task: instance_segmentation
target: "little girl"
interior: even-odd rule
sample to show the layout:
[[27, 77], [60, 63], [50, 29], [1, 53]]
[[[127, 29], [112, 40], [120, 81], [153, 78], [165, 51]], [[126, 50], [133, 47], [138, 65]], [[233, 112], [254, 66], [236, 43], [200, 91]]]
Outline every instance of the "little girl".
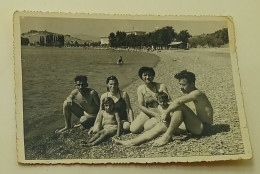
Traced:
[[97, 128], [98, 132], [87, 142], [88, 143], [82, 142], [84, 147], [84, 145], [89, 146], [93, 146], [98, 144], [102, 142], [106, 139], [111, 137], [115, 135], [120, 136], [120, 131], [121, 125], [120, 119], [118, 113], [114, 108], [114, 102], [112, 98], [110, 97], [105, 97], [102, 101], [102, 109], [97, 117], [99, 119], [96, 123]]

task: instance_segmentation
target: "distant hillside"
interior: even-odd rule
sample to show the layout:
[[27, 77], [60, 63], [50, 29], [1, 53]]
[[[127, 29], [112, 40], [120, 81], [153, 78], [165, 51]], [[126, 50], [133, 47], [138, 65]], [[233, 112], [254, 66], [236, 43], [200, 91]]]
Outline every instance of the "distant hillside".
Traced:
[[95, 36], [86, 34], [73, 34], [75, 35], [71, 35], [71, 36], [84, 40], [88, 40], [96, 42], [100, 41], [100, 37], [99, 36]]
[[[30, 43], [34, 43], [33, 44], [40, 41], [40, 37], [46, 37], [48, 35], [62, 35], [62, 34], [57, 33], [53, 33], [45, 30], [46, 31], [42, 31], [32, 30], [26, 33], [22, 33], [21, 36], [21, 37], [26, 38], [28, 38]], [[87, 40], [79, 39], [79, 38], [68, 35], [63, 35], [64, 36], [64, 41], [65, 45], [67, 43], [75, 43], [76, 41], [80, 44], [89, 43], [94, 42], [91, 40]]]

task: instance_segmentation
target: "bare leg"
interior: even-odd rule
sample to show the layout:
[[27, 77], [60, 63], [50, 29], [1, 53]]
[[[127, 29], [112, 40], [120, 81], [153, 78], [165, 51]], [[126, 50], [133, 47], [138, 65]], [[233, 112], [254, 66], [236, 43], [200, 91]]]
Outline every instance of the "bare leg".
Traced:
[[129, 132], [130, 130], [130, 126], [131, 124], [127, 121], [123, 120], [121, 121], [122, 129], [124, 132]]
[[146, 131], [151, 129], [159, 122], [158, 119], [153, 117], [154, 118], [152, 118], [145, 122], [144, 126], [144, 130]]
[[153, 145], [156, 146], [162, 146], [166, 144], [170, 141], [171, 141], [172, 136], [175, 129], [176, 129], [180, 126], [183, 121], [182, 111], [176, 111], [172, 114], [169, 126], [167, 130], [162, 137], [161, 137], [155, 141]]
[[125, 145], [128, 146], [132, 146], [139, 145], [143, 143], [147, 142], [157, 137], [163, 133], [167, 130], [167, 128], [164, 123], [163, 123], [159, 122], [161, 123], [156, 124], [153, 128], [147, 131], [135, 138], [131, 140], [124, 141], [113, 138], [114, 142], [117, 144]]
[[116, 129], [112, 129], [114, 130], [104, 130], [100, 131], [100, 135], [96, 140], [91, 143], [92, 145], [96, 145], [104, 141], [105, 138], [108, 138], [116, 134]]
[[134, 133], [141, 133], [144, 129], [144, 125], [146, 121], [150, 119], [145, 113], [141, 112], [135, 119], [131, 124], [130, 129], [131, 132]]
[[59, 133], [67, 130], [71, 128], [71, 119], [72, 113], [79, 118], [83, 115], [84, 115], [84, 112], [82, 108], [77, 104], [73, 102], [72, 103], [70, 106], [67, 102], [67, 100], [65, 100], [63, 104], [63, 112], [65, 123], [65, 127], [57, 131]]
[[180, 126], [183, 121], [188, 131], [189, 130], [192, 134], [196, 135], [200, 135], [202, 132], [203, 128], [203, 124], [191, 109], [185, 105], [181, 105], [183, 106], [180, 106], [179, 110], [176, 111], [172, 114], [170, 124], [167, 130], [163, 136], [156, 141], [155, 141], [154, 145], [159, 146], [165, 145], [166, 144], [170, 141], [173, 134], [176, 129]]
[[71, 128], [71, 117], [72, 113], [71, 112], [69, 104], [68, 106], [66, 99], [63, 104], [63, 112], [65, 123], [65, 127], [57, 131], [59, 133], [67, 130]]
[[102, 133], [103, 130], [99, 132], [94, 135], [88, 142], [88, 143], [92, 143], [93, 142], [99, 138], [103, 132]]

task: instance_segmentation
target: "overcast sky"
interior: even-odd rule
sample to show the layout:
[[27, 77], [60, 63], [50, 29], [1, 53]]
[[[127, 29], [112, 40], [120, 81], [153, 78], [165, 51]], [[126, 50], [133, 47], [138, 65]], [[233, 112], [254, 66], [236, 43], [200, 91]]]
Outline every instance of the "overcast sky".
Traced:
[[150, 32], [163, 27], [168, 26], [172, 26], [177, 33], [182, 30], [188, 30], [191, 35], [199, 35], [205, 33], [212, 33], [220, 29], [228, 27], [225, 21], [193, 21], [155, 20], [139, 20], [105, 19], [100, 19], [66, 18], [61, 18], [39, 17], [21, 17], [21, 33], [27, 32], [31, 30], [37, 30], [41, 31], [45, 30], [56, 33], [74, 35], [80, 34], [84, 34], [101, 37], [105, 37], [109, 35], [109, 33], [119, 31], [141, 31]]

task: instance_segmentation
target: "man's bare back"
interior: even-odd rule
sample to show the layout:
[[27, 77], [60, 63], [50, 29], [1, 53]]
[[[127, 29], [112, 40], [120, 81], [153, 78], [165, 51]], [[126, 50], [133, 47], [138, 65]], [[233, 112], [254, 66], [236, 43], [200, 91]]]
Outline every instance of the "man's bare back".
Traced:
[[212, 124], [213, 122], [213, 109], [211, 104], [206, 95], [201, 91], [197, 89], [186, 95], [194, 95], [194, 100], [192, 101], [194, 104], [196, 112], [195, 113], [199, 118], [201, 121], [207, 123]]

